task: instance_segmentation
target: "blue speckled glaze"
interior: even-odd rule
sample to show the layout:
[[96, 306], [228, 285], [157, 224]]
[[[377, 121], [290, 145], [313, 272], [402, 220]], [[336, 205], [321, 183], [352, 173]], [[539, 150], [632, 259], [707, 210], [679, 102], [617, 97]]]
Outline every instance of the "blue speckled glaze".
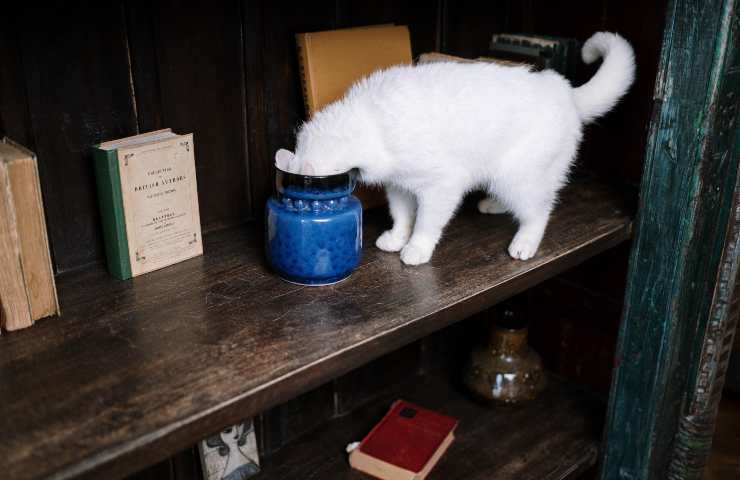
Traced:
[[293, 185], [285, 186], [278, 184], [278, 192], [268, 200], [266, 207], [267, 224], [266, 241], [267, 259], [274, 270], [285, 280], [303, 285], [323, 285], [337, 282], [349, 276], [360, 260], [362, 244], [362, 209], [360, 201], [351, 194], [355, 181], [349, 181], [344, 185], [325, 187], [314, 185], [308, 179], [306, 187]]

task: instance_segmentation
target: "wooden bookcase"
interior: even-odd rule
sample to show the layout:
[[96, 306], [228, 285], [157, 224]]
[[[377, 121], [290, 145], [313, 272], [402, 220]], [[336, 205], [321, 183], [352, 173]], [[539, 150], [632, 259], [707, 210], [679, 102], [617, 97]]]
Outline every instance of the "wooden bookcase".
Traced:
[[[226, 425], [253, 416], [257, 425], [264, 479], [363, 478], [349, 469], [343, 447], [361, 438], [394, 398], [403, 397], [461, 418], [458, 438], [430, 478], [564, 479], [598, 471], [602, 478], [699, 478], [708, 449], [738, 313], [735, 291], [740, 233], [736, 133], [739, 64], [737, 0], [713, 0], [533, 2], [377, 2], [323, 1], [302, 3], [234, 0], [230, 2], [105, 2], [91, 6], [14, 6], [0, 35], [0, 131], [37, 152], [63, 316], [0, 337], [0, 453], [7, 478], [162, 478], [176, 480], [201, 478], [194, 443]], [[565, 190], [537, 257], [527, 262], [510, 261], [504, 250], [515, 228], [507, 216], [480, 216], [469, 202], [451, 224], [431, 264], [411, 269], [371, 245], [388, 222], [383, 210], [366, 213], [364, 261], [350, 279], [333, 287], [313, 289], [283, 283], [263, 263], [262, 207], [272, 188], [272, 152], [293, 145], [293, 128], [304, 117], [293, 33], [379, 23], [408, 24], [415, 55], [431, 50], [472, 57], [483, 54], [493, 31], [537, 32], [585, 39], [597, 30], [617, 30], [632, 42], [637, 53], [638, 81], [614, 112], [588, 128], [572, 184]], [[194, 134], [206, 255], [123, 283], [105, 273], [89, 147], [100, 141], [164, 127]], [[548, 388], [535, 402], [513, 407], [491, 407], [472, 401], [458, 382], [461, 363], [495, 309], [504, 305], [528, 316], [532, 341], [552, 373]], [[593, 73], [582, 68], [580, 82]]]

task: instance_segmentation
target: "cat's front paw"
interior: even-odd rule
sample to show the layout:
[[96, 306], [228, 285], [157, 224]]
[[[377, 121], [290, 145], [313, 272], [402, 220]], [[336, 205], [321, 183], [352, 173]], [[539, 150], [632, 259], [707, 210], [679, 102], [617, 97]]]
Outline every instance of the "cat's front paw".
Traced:
[[515, 259], [528, 260], [534, 256], [539, 246], [540, 239], [536, 239], [526, 235], [522, 235], [516, 234], [508, 248], [509, 255]]
[[411, 243], [409, 243], [401, 250], [400, 257], [403, 263], [407, 265], [418, 265], [426, 263], [430, 260], [433, 252], [433, 247], [427, 247], [422, 245]]
[[405, 246], [407, 242], [407, 238], [401, 235], [395, 234], [392, 230], [388, 230], [381, 234], [376, 241], [376, 246], [381, 250], [388, 252], [398, 252]]

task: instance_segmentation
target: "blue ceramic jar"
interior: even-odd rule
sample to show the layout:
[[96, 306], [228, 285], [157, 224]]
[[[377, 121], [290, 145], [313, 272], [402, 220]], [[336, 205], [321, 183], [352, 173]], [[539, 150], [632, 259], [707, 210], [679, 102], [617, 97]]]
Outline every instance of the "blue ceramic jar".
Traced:
[[362, 244], [362, 207], [358, 199], [351, 195], [356, 183], [352, 172], [326, 176], [307, 176], [289, 173], [278, 169], [276, 173], [276, 194], [268, 200], [266, 207], [266, 250], [268, 262], [281, 278], [290, 282], [306, 285], [325, 285], [337, 282], [349, 276], [360, 260]]

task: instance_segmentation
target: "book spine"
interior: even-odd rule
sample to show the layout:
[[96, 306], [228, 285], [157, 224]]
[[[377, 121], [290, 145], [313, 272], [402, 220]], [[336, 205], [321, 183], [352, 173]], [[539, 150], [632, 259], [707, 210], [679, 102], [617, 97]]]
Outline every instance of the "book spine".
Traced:
[[[37, 320], [45, 316], [55, 315], [59, 315], [60, 311], [58, 295], [54, 273], [49, 238], [47, 228], [46, 216], [38, 166], [38, 159], [35, 153], [6, 136], [0, 141], [23, 152], [31, 159], [33, 171], [33, 194], [34, 198], [33, 202], [38, 209], [36, 221], [40, 222], [34, 235], [39, 237], [38, 241], [42, 245], [41, 250], [45, 258], [43, 268], [47, 270], [46, 278], [48, 298], [50, 298], [49, 302], [44, 303], [45, 307], [42, 308], [43, 313], [39, 315], [32, 313], [33, 321]], [[33, 313], [34, 308], [32, 303], [31, 310]]]
[[5, 329], [10, 331], [28, 327], [33, 324], [23, 273], [19, 242], [11, 194], [10, 183], [7, 166], [0, 158], [0, 266], [0, 322]]
[[308, 34], [298, 34], [295, 36], [297, 49], [298, 62], [300, 73], [301, 83], [303, 91], [303, 96], [306, 115], [309, 119], [313, 115], [316, 103], [313, 93], [312, 86], [310, 85], [311, 77], [309, 70], [310, 66], [309, 63], [307, 47], [308, 45]]
[[93, 153], [95, 172], [101, 216], [107, 263], [109, 271], [115, 277], [124, 280], [132, 277], [127, 235], [117, 151], [94, 148]]
[[10, 201], [15, 214], [16, 230], [18, 237], [24, 280], [33, 321], [58, 313], [58, 304], [47, 236], [43, 205], [41, 197], [36, 157], [32, 155], [16, 159], [6, 163], [12, 195]]
[[35, 193], [39, 210], [40, 233], [41, 241], [43, 244], [43, 250], [45, 254], [46, 266], [48, 269], [49, 275], [47, 288], [49, 288], [52, 300], [51, 304], [48, 306], [47, 315], [60, 315], [60, 309], [53, 264], [51, 256], [51, 249], [47, 230], [46, 213], [40, 181], [40, 175], [38, 167], [38, 160], [35, 154], [32, 155], [35, 181], [34, 186]]

